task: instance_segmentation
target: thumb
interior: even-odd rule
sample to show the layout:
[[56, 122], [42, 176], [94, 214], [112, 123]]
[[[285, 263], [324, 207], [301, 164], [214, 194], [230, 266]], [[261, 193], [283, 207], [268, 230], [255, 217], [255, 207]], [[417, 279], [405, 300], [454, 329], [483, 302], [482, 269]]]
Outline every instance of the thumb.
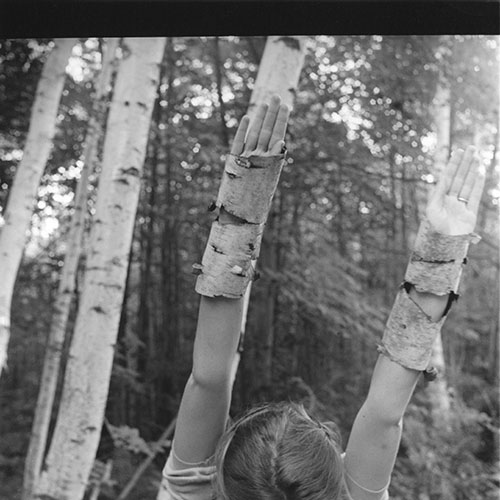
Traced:
[[271, 154], [276, 155], [281, 154], [285, 145], [285, 141], [281, 140], [282, 141], [277, 141], [272, 147], [270, 151]]

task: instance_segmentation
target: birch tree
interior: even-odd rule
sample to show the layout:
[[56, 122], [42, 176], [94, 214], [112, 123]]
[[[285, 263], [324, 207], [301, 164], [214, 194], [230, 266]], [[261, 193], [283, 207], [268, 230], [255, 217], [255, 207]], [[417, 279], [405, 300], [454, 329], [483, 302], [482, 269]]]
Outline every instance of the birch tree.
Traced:
[[[433, 105], [435, 112], [435, 122], [436, 144], [434, 156], [434, 169], [433, 173], [434, 177], [439, 178], [443, 169], [446, 165], [448, 161], [450, 153], [451, 123], [451, 115], [452, 111], [451, 102], [451, 92], [450, 85], [442, 75], [437, 87]], [[440, 421], [446, 420], [450, 410], [450, 401], [445, 372], [445, 364], [442, 339], [441, 333], [436, 338], [432, 353], [431, 364], [437, 369], [439, 374], [437, 379], [432, 382], [427, 388], [427, 392], [430, 400], [432, 412], [437, 416]]]
[[[305, 37], [295, 36], [291, 37], [269, 36], [262, 57], [247, 113], [252, 120], [254, 111], [260, 103], [269, 101], [273, 94], [280, 95], [282, 102], [292, 108], [294, 95], [297, 87], [305, 56]], [[246, 291], [244, 298], [243, 312], [240, 333], [241, 338], [240, 343], [241, 347], [244, 338], [251, 288], [251, 281]], [[240, 352], [235, 357], [232, 369], [232, 378], [234, 383], [240, 360]], [[162, 479], [162, 485], [159, 489], [157, 500], [166, 500], [166, 487]], [[267, 331], [266, 346], [272, 345], [272, 338], [268, 336], [273, 332]], [[268, 356], [272, 356], [271, 349], [267, 349]], [[261, 259], [265, 255], [261, 251]], [[270, 364], [270, 357], [267, 363]]]
[[[292, 109], [294, 99], [305, 57], [306, 37], [296, 36], [271, 36], [267, 39], [252, 93], [247, 114], [252, 117], [254, 111], [260, 103], [269, 101], [273, 93], [281, 96], [282, 102]], [[263, 365], [265, 369], [263, 375], [269, 383], [271, 373], [272, 351], [274, 336], [273, 324], [274, 306], [274, 298], [272, 294], [266, 294], [265, 313], [263, 317], [265, 335], [263, 349]], [[268, 231], [264, 233], [264, 241], [260, 259], [263, 266], [271, 268], [275, 267], [272, 245], [272, 228], [268, 228]], [[244, 335], [251, 291], [251, 282], [245, 294], [241, 333], [242, 339]], [[240, 356], [236, 356], [233, 371], [233, 378], [235, 378]]]
[[89, 121], [87, 133], [83, 148], [81, 176], [76, 189], [73, 215], [67, 238], [68, 243], [60, 280], [45, 353], [44, 363], [28, 452], [25, 464], [23, 492], [23, 500], [32, 499], [33, 489], [39, 475], [46, 446], [47, 437], [57, 384], [61, 359], [71, 304], [75, 293], [77, 268], [82, 249], [82, 243], [86, 213], [88, 182], [96, 163], [98, 141], [103, 128], [102, 126], [106, 107], [105, 99], [112, 74], [112, 66], [119, 39], [108, 39], [103, 57], [102, 69], [97, 79], [94, 105]]
[[140, 181], [146, 150], [149, 128], [159, 77], [159, 68], [165, 45], [165, 38], [134, 39], [126, 38], [122, 47], [123, 57], [118, 72], [108, 119], [95, 213], [83, 286], [64, 382], [58, 416], [52, 440], [35, 493], [34, 499], [79, 500], [83, 497], [98, 445], [103, 422], [125, 285], [127, 265], [139, 193]]
[[2, 272], [2, 278], [0, 282], [0, 374], [6, 366], [8, 345], [10, 334], [10, 313], [14, 286], [26, 242], [26, 234], [29, 229], [36, 193], [52, 147], [52, 141], [55, 133], [57, 113], [65, 79], [65, 69], [73, 47], [78, 39], [69, 38], [56, 40], [54, 47], [48, 56], [38, 84], [31, 113], [30, 124], [22, 159], [18, 167], [14, 181], [9, 194], [9, 199], [4, 216], [3, 225], [0, 229], [0, 268]]

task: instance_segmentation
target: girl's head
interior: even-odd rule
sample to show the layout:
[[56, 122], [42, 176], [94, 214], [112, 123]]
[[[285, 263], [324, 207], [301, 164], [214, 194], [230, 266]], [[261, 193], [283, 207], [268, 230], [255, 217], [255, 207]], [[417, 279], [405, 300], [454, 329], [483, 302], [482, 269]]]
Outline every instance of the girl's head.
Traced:
[[283, 403], [268, 405], [251, 410], [233, 424], [222, 438], [217, 453], [217, 487], [220, 498], [225, 500], [334, 500], [340, 497], [343, 480], [343, 472], [339, 435], [335, 430], [311, 418], [301, 405]]

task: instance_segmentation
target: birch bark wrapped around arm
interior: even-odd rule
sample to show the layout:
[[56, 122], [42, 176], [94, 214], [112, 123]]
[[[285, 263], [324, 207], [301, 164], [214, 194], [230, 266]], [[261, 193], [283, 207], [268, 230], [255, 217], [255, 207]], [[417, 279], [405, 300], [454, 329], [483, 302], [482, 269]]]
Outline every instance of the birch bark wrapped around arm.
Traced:
[[[219, 216], [213, 223], [201, 264], [194, 264], [193, 270], [198, 276], [195, 290], [202, 295], [210, 297], [222, 296], [229, 298], [239, 298], [243, 296], [250, 280], [255, 279], [256, 274], [251, 261], [258, 258], [264, 228], [286, 155], [283, 141], [277, 136], [273, 138], [273, 132], [280, 123], [286, 123], [289, 109], [285, 106], [280, 106], [277, 100], [273, 99], [268, 114], [266, 105], [260, 108], [255, 119], [255, 125], [262, 124], [262, 130], [257, 138], [251, 128], [245, 141], [248, 119], [244, 118], [237, 133], [231, 154], [227, 158], [217, 200], [213, 206], [219, 210]], [[265, 151], [262, 146], [267, 142], [271, 147], [270, 151]]]
[[[484, 184], [484, 176], [478, 171], [479, 161], [473, 148], [469, 147], [466, 151], [456, 151], [436, 187], [427, 207], [426, 217], [421, 224], [403, 283], [399, 291], [389, 318], [379, 350], [385, 356], [407, 368], [417, 370], [427, 369], [431, 356], [433, 344], [444, 322], [452, 302], [458, 298], [458, 289], [461, 275], [470, 243], [477, 243], [481, 238], [473, 232], [478, 208]], [[444, 311], [436, 322], [413, 298], [415, 292], [440, 297], [447, 297], [447, 303]]]
[[[202, 271], [197, 280], [196, 289], [201, 296], [196, 335], [194, 346], [192, 373], [187, 383], [181, 400], [175, 432], [172, 456], [173, 466], [178, 469], [185, 468], [186, 463], [197, 463], [213, 456], [218, 441], [226, 426], [231, 398], [233, 364], [237, 351], [243, 307], [243, 295], [252, 276], [251, 261], [257, 257], [263, 230], [283, 161], [283, 146], [289, 111], [287, 105], [282, 105], [279, 97], [274, 96], [269, 104], [260, 105], [250, 126], [248, 116], [242, 119], [235, 136], [215, 207], [219, 207], [218, 219], [213, 224], [202, 265], [195, 265], [193, 269]], [[237, 166], [242, 185], [231, 190], [227, 171], [232, 172]], [[234, 266], [238, 266], [246, 272], [234, 272]], [[246, 166], [254, 161], [254, 166]]]
[[367, 397], [359, 411], [353, 425], [346, 450], [346, 482], [353, 497], [359, 500], [376, 500], [387, 498], [387, 489], [394, 466], [401, 438], [403, 416], [420, 374], [428, 365], [433, 344], [445, 319], [451, 304], [457, 296], [460, 275], [469, 243], [478, 239], [473, 233], [480, 200], [484, 185], [484, 176], [473, 148], [469, 147], [465, 152], [460, 150], [454, 153], [429, 200], [426, 210], [426, 220], [421, 228], [415, 244], [415, 249], [386, 326]]

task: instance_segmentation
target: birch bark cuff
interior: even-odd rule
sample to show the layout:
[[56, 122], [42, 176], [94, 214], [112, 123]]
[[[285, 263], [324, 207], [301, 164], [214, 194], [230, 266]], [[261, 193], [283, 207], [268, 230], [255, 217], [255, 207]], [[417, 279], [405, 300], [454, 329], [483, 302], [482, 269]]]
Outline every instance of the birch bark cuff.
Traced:
[[381, 344], [378, 347], [378, 351], [388, 357], [393, 361], [407, 368], [421, 371], [427, 368], [431, 358], [433, 344], [446, 318], [445, 316], [438, 322], [433, 322], [409, 296], [404, 288], [400, 288], [386, 326]]
[[230, 223], [222, 223], [218, 220], [213, 222], [207, 245], [201, 263], [193, 266], [195, 272], [198, 276], [195, 289], [200, 294], [211, 297], [220, 296], [231, 298], [238, 298], [243, 296], [250, 280], [254, 279], [255, 271], [252, 262], [256, 260], [259, 254], [261, 241], [264, 228], [283, 165], [285, 161], [285, 153], [270, 157], [253, 156], [247, 157], [231, 155], [227, 158], [216, 204], [220, 212], [224, 211], [232, 216]]
[[462, 270], [470, 243], [477, 243], [481, 238], [474, 233], [464, 235], [452, 236], [442, 234], [434, 230], [428, 220], [424, 219], [421, 224], [417, 235], [414, 248], [405, 276], [405, 281], [412, 284], [417, 291], [430, 293], [442, 296], [452, 292], [457, 294]]

